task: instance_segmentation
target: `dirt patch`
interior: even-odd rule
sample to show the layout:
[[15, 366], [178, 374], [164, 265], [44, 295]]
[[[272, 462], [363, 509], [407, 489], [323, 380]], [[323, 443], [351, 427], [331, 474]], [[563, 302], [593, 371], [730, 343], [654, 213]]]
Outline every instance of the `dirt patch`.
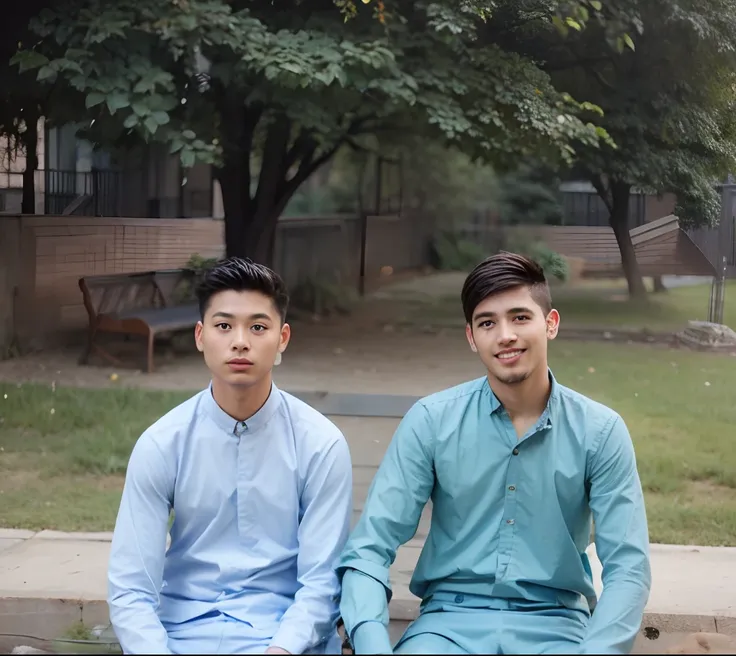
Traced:
[[710, 481], [690, 481], [688, 484], [688, 491], [692, 496], [694, 500], [702, 501], [706, 501], [710, 503], [716, 503], [728, 501], [732, 501], [736, 499], [736, 489]]
[[12, 490], [25, 488], [31, 486], [39, 486], [42, 472], [34, 469], [20, 469], [17, 464], [11, 467], [11, 462], [17, 462], [21, 459], [14, 457], [17, 454], [9, 454], [3, 456], [3, 465], [8, 465], [8, 471], [2, 470], [2, 481], [0, 484], [0, 495], [6, 490]]

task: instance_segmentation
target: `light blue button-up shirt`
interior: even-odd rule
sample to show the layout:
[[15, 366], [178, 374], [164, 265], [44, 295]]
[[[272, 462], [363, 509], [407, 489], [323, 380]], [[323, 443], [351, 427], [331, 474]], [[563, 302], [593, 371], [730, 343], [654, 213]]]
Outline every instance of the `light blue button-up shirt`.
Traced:
[[591, 535], [591, 515], [595, 522], [595, 544], [602, 563], [604, 590], [587, 627], [582, 653], [628, 653], [639, 630], [651, 583], [647, 521], [632, 441], [623, 420], [610, 409], [558, 384], [550, 374], [552, 385], [548, 406], [535, 426], [519, 440], [511, 421], [484, 377], [430, 396], [415, 404], [401, 422], [374, 479], [360, 519], [342, 555], [338, 570], [343, 576], [341, 613], [357, 653], [389, 653], [387, 600], [391, 597], [389, 571], [398, 547], [414, 537], [423, 507], [432, 498], [431, 527], [409, 587], [413, 594], [425, 600], [436, 592], [477, 594], [492, 598], [545, 602], [588, 612], [589, 602], [596, 597], [586, 551]]
[[[352, 508], [352, 472], [348, 444], [339, 429], [323, 415], [274, 385], [265, 405], [246, 422], [237, 422], [218, 406], [208, 388], [165, 415], [140, 437], [131, 455], [109, 560], [109, 605], [113, 627], [125, 653], [151, 654], [170, 653], [165, 626], [182, 623], [216, 610], [273, 635], [272, 645], [299, 654], [337, 637], [339, 585], [334, 568], [349, 533]], [[170, 549], [166, 550], [169, 510], [175, 510]]]

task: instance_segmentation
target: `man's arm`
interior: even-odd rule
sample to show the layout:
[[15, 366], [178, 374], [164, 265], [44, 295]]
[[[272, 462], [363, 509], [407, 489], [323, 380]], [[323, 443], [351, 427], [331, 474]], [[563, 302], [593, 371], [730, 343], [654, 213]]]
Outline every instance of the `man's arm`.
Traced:
[[294, 654], [305, 653], [334, 634], [338, 616], [339, 583], [334, 567], [349, 534], [352, 511], [352, 466], [348, 446], [343, 438], [331, 446], [309, 471], [302, 495], [303, 513], [298, 532], [299, 550], [297, 561], [297, 577], [301, 586], [296, 593], [294, 602], [284, 614], [277, 631], [271, 642], [271, 650], [278, 649]]
[[603, 436], [601, 443], [592, 459], [590, 473], [590, 505], [594, 517], [596, 550], [603, 566], [603, 591], [591, 619], [582, 647], [583, 654], [629, 654], [639, 630], [651, 586], [648, 529], [643, 494], [637, 470], [634, 449], [629, 433], [622, 419], [617, 416], [608, 435]]
[[338, 570], [342, 577], [341, 611], [346, 630], [356, 654], [392, 652], [388, 631], [388, 603], [392, 594], [389, 577], [389, 570], [395, 559], [397, 549], [415, 535], [422, 513], [434, 486], [434, 473], [432, 441], [434, 437], [428, 411], [420, 402], [413, 406], [400, 423], [371, 485], [363, 513], [341, 557]]
[[168, 519], [173, 495], [174, 475], [158, 447], [145, 433], [135, 445], [127, 468], [126, 479], [112, 543], [108, 572], [108, 600], [111, 622], [124, 654], [170, 654], [167, 634], [157, 615], [162, 578], [168, 528]]

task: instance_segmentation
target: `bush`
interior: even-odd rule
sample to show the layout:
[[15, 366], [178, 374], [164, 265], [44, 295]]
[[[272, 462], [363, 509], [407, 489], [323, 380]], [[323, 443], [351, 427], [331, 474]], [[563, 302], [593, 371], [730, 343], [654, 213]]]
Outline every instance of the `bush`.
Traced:
[[188, 261], [184, 268], [194, 272], [191, 278], [188, 277], [179, 283], [173, 293], [173, 298], [177, 304], [183, 304], [195, 302], [195, 288], [205, 271], [211, 268], [218, 262], [218, 258], [204, 258], [197, 254], [193, 254]]
[[196, 273], [200, 275], [210, 268], [214, 267], [218, 260], [218, 258], [204, 258], [197, 254], [193, 254], [185, 266], [185, 268], [195, 271]]
[[487, 256], [481, 246], [463, 237], [456, 232], [446, 230], [438, 233], [431, 242], [431, 263], [434, 269], [446, 271], [467, 271], [473, 268]]
[[506, 250], [518, 253], [526, 256], [536, 261], [543, 269], [548, 280], [554, 278], [562, 282], [568, 281], [570, 274], [570, 269], [567, 260], [559, 253], [551, 249], [543, 242], [539, 240], [517, 239], [511, 239], [506, 247]]
[[311, 317], [320, 316], [346, 315], [351, 312], [357, 300], [357, 295], [355, 290], [338, 282], [331, 282], [319, 277], [310, 277], [303, 280], [291, 290], [290, 299], [291, 313], [297, 316], [306, 315]]

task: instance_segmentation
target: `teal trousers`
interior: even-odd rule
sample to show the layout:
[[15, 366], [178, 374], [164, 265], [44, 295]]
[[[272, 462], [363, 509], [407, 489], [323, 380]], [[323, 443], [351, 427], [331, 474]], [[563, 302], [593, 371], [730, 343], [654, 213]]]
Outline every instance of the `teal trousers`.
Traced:
[[545, 604], [526, 602], [507, 602], [469, 595], [439, 593], [424, 603], [420, 616], [407, 629], [393, 650], [397, 654], [570, 654], [576, 652], [584, 637], [589, 617], [588, 613]]

